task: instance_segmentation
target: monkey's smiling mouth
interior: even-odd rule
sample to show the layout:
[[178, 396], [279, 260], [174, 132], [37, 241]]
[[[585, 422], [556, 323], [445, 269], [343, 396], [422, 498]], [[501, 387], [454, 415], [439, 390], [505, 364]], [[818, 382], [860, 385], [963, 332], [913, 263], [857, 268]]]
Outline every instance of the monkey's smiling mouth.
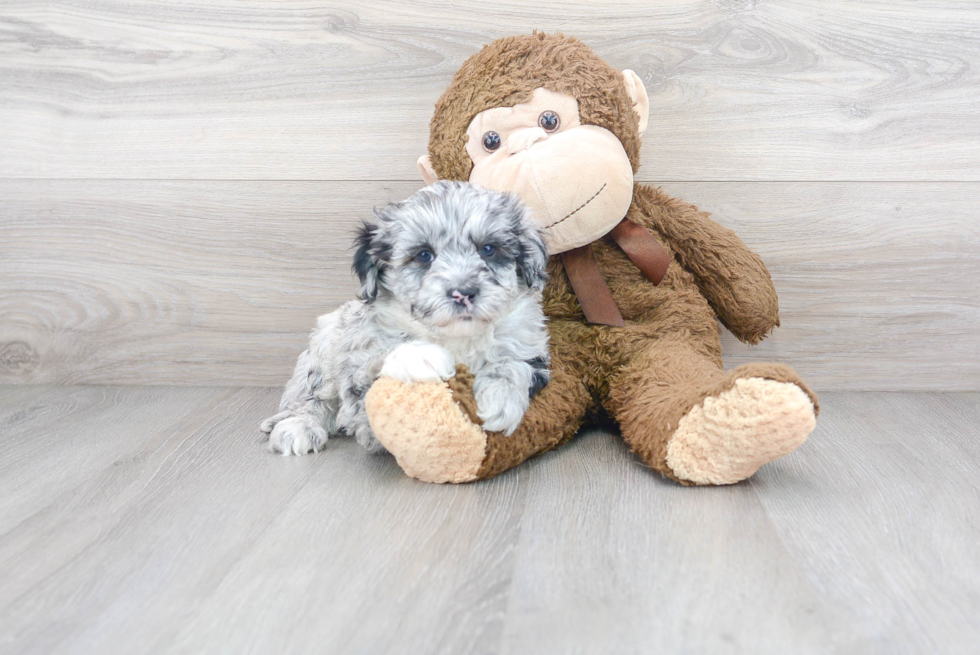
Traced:
[[549, 229], [563, 222], [584, 208], [600, 195], [607, 185], [607, 183], [604, 183], [597, 192], [586, 201], [561, 219], [551, 224], [544, 227], [543, 229]]

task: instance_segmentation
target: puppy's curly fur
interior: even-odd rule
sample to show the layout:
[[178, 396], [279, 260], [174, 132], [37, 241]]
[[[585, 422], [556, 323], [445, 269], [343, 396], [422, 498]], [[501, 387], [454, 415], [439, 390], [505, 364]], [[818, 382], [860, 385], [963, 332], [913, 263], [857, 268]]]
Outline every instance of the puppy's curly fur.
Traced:
[[438, 182], [401, 203], [394, 203], [376, 212], [377, 224], [365, 224], [359, 233], [353, 267], [362, 284], [359, 298], [320, 318], [282, 396], [278, 413], [262, 422], [261, 429], [269, 434], [269, 449], [287, 455], [319, 451], [330, 435], [345, 431], [371, 452], [384, 449], [373, 434], [365, 411], [364, 397], [376, 377], [387, 375], [408, 383], [452, 378], [457, 364], [464, 364], [474, 375], [473, 390], [484, 429], [509, 435], [517, 428], [531, 399], [549, 380], [548, 338], [541, 303], [547, 257], [544, 241], [516, 196], [492, 192], [464, 182]]

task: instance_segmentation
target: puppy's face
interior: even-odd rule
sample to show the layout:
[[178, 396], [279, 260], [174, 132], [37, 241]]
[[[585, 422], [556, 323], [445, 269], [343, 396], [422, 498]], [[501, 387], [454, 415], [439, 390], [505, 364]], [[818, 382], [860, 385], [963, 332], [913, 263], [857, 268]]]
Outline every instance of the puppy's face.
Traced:
[[433, 332], [446, 336], [463, 336], [476, 334], [506, 311], [513, 299], [528, 289], [541, 290], [545, 281], [546, 250], [540, 235], [526, 215], [526, 209], [515, 196], [493, 192], [463, 182], [441, 182], [423, 189], [405, 202], [392, 204], [376, 212], [378, 224], [363, 226], [353, 268], [362, 281], [361, 297], [370, 303], [378, 298], [400, 306]]

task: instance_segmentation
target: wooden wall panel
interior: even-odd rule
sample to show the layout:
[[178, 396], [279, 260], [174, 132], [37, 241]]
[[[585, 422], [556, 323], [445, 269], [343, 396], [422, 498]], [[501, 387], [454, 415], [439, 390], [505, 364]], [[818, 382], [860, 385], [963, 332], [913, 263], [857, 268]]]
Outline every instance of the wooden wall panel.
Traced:
[[[378, 183], [292, 183], [32, 181], [0, 183], [7, 204], [0, 227], [0, 279], [0, 381], [85, 383], [89, 382], [274, 385], [288, 369], [316, 316], [356, 292], [350, 273], [350, 235], [357, 221], [370, 216], [371, 205], [386, 201], [390, 188]], [[392, 198], [409, 194], [420, 185], [400, 182]]]
[[343, 2], [310, 0], [175, 2], [104, 0], [71, 3], [7, 0], [0, 7], [0, 178], [416, 180], [414, 161], [425, 147], [432, 106], [462, 61], [492, 39], [537, 28], [580, 36], [616, 67], [636, 69], [651, 93], [651, 122], [643, 150], [644, 180], [980, 180], [980, 6], [970, 2], [897, 2], [881, 0], [782, 0], [778, 2], [691, 0], [631, 0], [604, 5], [590, 0], [442, 2]]
[[0, 382], [239, 384], [280, 384], [316, 315], [354, 294], [346, 247], [353, 226], [375, 204], [406, 196], [419, 186], [413, 162], [425, 147], [432, 105], [462, 61], [488, 40], [537, 28], [580, 36], [615, 66], [637, 70], [652, 97], [640, 179], [666, 181], [667, 190], [703, 205], [765, 255], [781, 293], [784, 327], [759, 348], [750, 349], [725, 336], [730, 364], [766, 357], [791, 362], [820, 387], [858, 389], [980, 389], [978, 322], [980, 135], [980, 5], [954, 2], [633, 0], [608, 5], [583, 0], [373, 3], [239, 0], [162, 2], [109, 0], [62, 3], [11, 0], [0, 5]]
[[[284, 382], [316, 316], [355, 294], [349, 270], [351, 234], [358, 221], [370, 217], [370, 207], [407, 196], [420, 186], [411, 182], [246, 182], [0, 181], [0, 382], [278, 385]], [[712, 211], [719, 222], [735, 229], [768, 262], [780, 293], [783, 327], [759, 347], [746, 348], [726, 334], [727, 359], [731, 365], [754, 359], [773, 359], [794, 364], [819, 389], [980, 389], [980, 285], [976, 282], [980, 271], [980, 183], [673, 183], [664, 188]]]
[[733, 229], [765, 259], [779, 291], [782, 326], [760, 347], [746, 347], [726, 332], [723, 338], [727, 364], [734, 365], [763, 358], [789, 362], [819, 385], [837, 389], [918, 390], [980, 390], [980, 185], [951, 183], [725, 183], [669, 183], [664, 188], [712, 212], [716, 220]]

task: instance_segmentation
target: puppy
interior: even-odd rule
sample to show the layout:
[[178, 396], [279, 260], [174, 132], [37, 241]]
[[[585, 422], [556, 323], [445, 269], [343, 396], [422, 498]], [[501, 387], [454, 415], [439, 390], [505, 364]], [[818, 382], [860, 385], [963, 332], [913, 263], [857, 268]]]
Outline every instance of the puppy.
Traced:
[[407, 383], [446, 380], [454, 375], [456, 364], [465, 364], [474, 375], [473, 390], [484, 429], [510, 435], [518, 426], [532, 397], [549, 382], [548, 342], [540, 296], [546, 280], [546, 247], [517, 196], [493, 192], [462, 182], [438, 182], [405, 201], [375, 211], [377, 224], [364, 224], [357, 238], [353, 268], [361, 282], [359, 298], [320, 318], [285, 390], [277, 413], [263, 422], [260, 429], [269, 434], [269, 449], [286, 455], [316, 452], [333, 435], [344, 431], [370, 451], [384, 450], [371, 430], [365, 409], [364, 397], [375, 379], [386, 375]]

